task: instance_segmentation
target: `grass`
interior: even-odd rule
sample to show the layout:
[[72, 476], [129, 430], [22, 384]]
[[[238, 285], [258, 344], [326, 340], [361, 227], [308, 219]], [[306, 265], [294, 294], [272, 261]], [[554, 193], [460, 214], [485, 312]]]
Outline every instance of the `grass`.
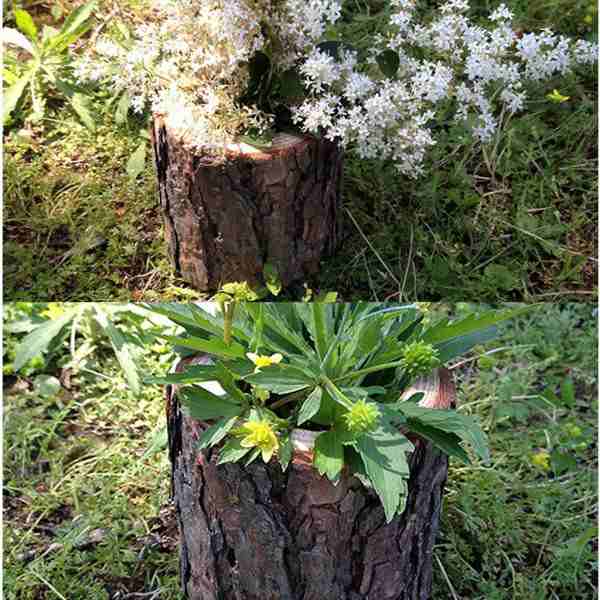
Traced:
[[[595, 597], [597, 576], [597, 310], [586, 304], [544, 305], [530, 315], [504, 326], [500, 338], [475, 352], [454, 369], [458, 385], [460, 410], [480, 417], [491, 441], [492, 459], [490, 466], [452, 464], [445, 496], [442, 527], [434, 553], [434, 599], [507, 600], [586, 599]], [[83, 364], [88, 371], [70, 372], [68, 345], [49, 362], [27, 368], [26, 375], [5, 374], [4, 459], [4, 596], [7, 600], [74, 599], [107, 600], [142, 594], [162, 600], [179, 599], [176, 527], [168, 500], [169, 470], [166, 452], [147, 452], [164, 421], [164, 400], [161, 388], [148, 385], [138, 399], [129, 392], [110, 348], [98, 340]], [[166, 347], [153, 343], [139, 356], [143, 373], [165, 373], [175, 358]], [[12, 361], [19, 333], [5, 336], [4, 364]], [[30, 307], [7, 305], [4, 316], [8, 323]], [[463, 305], [433, 305], [431, 310], [460, 313]], [[100, 543], [86, 543], [92, 531], [102, 530]]]
[[[337, 290], [341, 298], [463, 300], [589, 299], [597, 288], [597, 111], [597, 71], [590, 69], [542, 85], [530, 99], [527, 112], [505, 124], [501, 143], [484, 151], [466, 140], [461, 127], [440, 127], [439, 142], [430, 159], [426, 176], [414, 181], [397, 175], [392, 165], [348, 156], [345, 172], [343, 240], [335, 256], [323, 261], [321, 275], [308, 283], [314, 289]], [[48, 119], [19, 136], [17, 127], [6, 129], [4, 143], [5, 300], [124, 300], [187, 299], [200, 297], [173, 273], [167, 257], [150, 155], [142, 173], [132, 182], [124, 166], [142, 138], [147, 124], [132, 118], [118, 126], [107, 93], [99, 91], [93, 99], [99, 125], [95, 134], [90, 134], [64, 104], [52, 102]], [[553, 2], [514, 0], [508, 2], [523, 30], [549, 26], [564, 34], [591, 38], [597, 22], [593, 3], [568, 0]], [[370, 11], [374, 16], [346, 26], [345, 36], [359, 45], [377, 26], [379, 1], [345, 3], [349, 11]], [[133, 2], [118, 7], [127, 21], [136, 18], [141, 9]], [[556, 87], [571, 100], [555, 105], [544, 96]], [[473, 1], [474, 12], [482, 14], [497, 3]], [[42, 4], [35, 16], [48, 18]], [[104, 1], [102, 15], [115, 8]], [[288, 297], [297, 297], [296, 290], [287, 290]]]

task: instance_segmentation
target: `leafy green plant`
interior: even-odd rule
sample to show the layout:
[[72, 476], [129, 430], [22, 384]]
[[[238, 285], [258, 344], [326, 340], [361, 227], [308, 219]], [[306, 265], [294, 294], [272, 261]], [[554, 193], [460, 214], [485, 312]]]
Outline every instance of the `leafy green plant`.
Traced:
[[[68, 305], [50, 304], [47, 310], [42, 313], [14, 320], [5, 325], [6, 333], [26, 333], [11, 354], [10, 371], [15, 373], [35, 371], [35, 366], [42, 367], [55, 354], [59, 351], [68, 340], [71, 358], [69, 366], [76, 371], [81, 368], [85, 370], [85, 361], [97, 345], [99, 339], [107, 339], [121, 367], [129, 387], [134, 394], [140, 395], [140, 378], [135, 357], [145, 340], [141, 325], [148, 317], [140, 314], [136, 306], [127, 304], [117, 305], [94, 303], [81, 303]], [[77, 333], [83, 334], [83, 343], [77, 344]], [[117, 323], [126, 321], [130, 327], [126, 329]]]
[[[260, 456], [267, 462], [275, 455], [284, 470], [293, 456], [292, 431], [299, 426], [317, 432], [314, 451], [314, 468], [336, 483], [345, 467], [378, 493], [388, 521], [404, 508], [409, 470], [407, 455], [414, 447], [404, 433], [413, 430], [447, 453], [469, 463], [469, 457], [461, 444], [467, 441], [477, 457], [487, 461], [488, 451], [485, 435], [476, 421], [453, 410], [436, 410], [419, 406], [420, 394], [405, 399], [401, 396], [415, 377], [423, 375], [497, 335], [495, 324], [521, 313], [525, 308], [472, 314], [451, 323], [446, 317], [425, 326], [423, 316], [415, 305], [295, 303], [232, 303], [228, 310], [214, 315], [195, 305], [158, 304], [146, 306], [185, 328], [183, 336], [160, 336], [183, 354], [204, 353], [212, 356], [214, 364], [190, 366], [185, 372], [149, 379], [149, 383], [178, 384], [180, 401], [192, 417], [212, 423], [198, 441], [199, 450], [220, 444], [219, 463], [245, 460], [247, 465]], [[221, 395], [201, 386], [208, 381], [220, 383]]]
[[65, 20], [60, 30], [45, 25], [40, 33], [29, 12], [21, 9], [14, 10], [14, 16], [17, 28], [2, 28], [2, 43], [18, 50], [5, 54], [5, 63], [3, 76], [8, 85], [4, 92], [3, 121], [5, 125], [16, 122], [15, 114], [20, 104], [28, 109], [28, 119], [33, 122], [40, 121], [45, 115], [47, 100], [50, 94], [65, 97], [86, 128], [95, 129], [95, 123], [89, 107], [89, 99], [74, 82], [72, 58], [69, 52], [69, 47], [91, 28], [91, 16], [96, 6], [96, 2], [89, 2], [73, 11]]
[[[232, 302], [249, 302], [269, 300], [276, 298], [282, 293], [283, 285], [278, 272], [275, 266], [269, 263], [265, 263], [263, 269], [262, 277], [264, 285], [252, 286], [246, 281], [231, 282], [223, 284], [218, 291], [211, 299], [220, 304], [222, 312], [224, 312], [223, 306]], [[328, 303], [337, 301], [337, 293], [324, 291], [316, 293], [304, 282], [304, 289], [302, 299], [303, 302], [323, 302]], [[292, 291], [292, 298], [295, 296]]]

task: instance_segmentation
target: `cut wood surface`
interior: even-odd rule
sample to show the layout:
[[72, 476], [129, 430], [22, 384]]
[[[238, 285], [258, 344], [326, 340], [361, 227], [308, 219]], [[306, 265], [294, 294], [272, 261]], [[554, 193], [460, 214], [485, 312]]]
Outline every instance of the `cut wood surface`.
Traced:
[[[310, 446], [295, 451], [293, 460], [285, 473], [275, 461], [268, 464], [257, 461], [248, 467], [236, 463], [216, 466], [217, 451], [196, 451], [195, 442], [206, 426], [182, 413], [174, 388], [167, 390], [167, 407], [173, 495], [180, 531], [180, 560], [182, 588], [186, 598], [197, 600], [425, 600], [430, 597], [432, 578], [432, 551], [439, 524], [443, 492], [448, 466], [448, 457], [421, 438], [414, 439], [415, 449], [410, 458], [411, 472], [406, 510], [387, 524], [379, 498], [355, 478], [346, 474], [336, 487], [312, 468]], [[450, 374], [442, 371], [436, 381], [446, 381], [437, 397], [444, 408], [454, 397]], [[178, 370], [183, 370], [186, 364], [211, 360], [206, 357], [196, 357], [179, 364]]]
[[228, 145], [221, 154], [209, 156], [194, 150], [169, 131], [163, 119], [155, 117], [153, 128], [153, 145], [160, 200], [169, 252], [173, 265], [183, 278], [198, 290], [211, 291], [230, 281], [247, 281], [252, 285], [260, 284], [265, 263], [275, 265], [283, 285], [302, 280], [317, 272], [322, 258], [333, 251], [338, 238], [338, 217], [341, 192], [342, 152], [336, 144], [311, 137], [279, 134], [268, 149], [258, 149], [243, 143]]

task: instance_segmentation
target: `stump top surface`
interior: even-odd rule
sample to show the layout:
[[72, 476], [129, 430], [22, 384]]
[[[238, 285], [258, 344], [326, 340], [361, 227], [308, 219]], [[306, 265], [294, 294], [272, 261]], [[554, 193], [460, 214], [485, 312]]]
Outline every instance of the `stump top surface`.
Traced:
[[303, 136], [286, 133], [276, 133], [269, 148], [259, 148], [243, 142], [228, 144], [226, 150], [235, 154], [248, 155], [259, 160], [262, 156], [270, 158], [275, 155], [284, 153], [292, 148], [305, 143], [310, 139], [308, 136]]
[[[269, 147], [257, 147], [245, 142], [241, 141], [225, 144], [219, 148], [215, 147], [215, 157], [220, 153], [231, 158], [234, 157], [242, 157], [254, 160], [269, 160], [277, 156], [285, 155], [292, 149], [297, 150], [306, 145], [315, 138], [309, 135], [285, 133], [281, 132], [275, 134]], [[187, 146], [194, 147], [191, 141], [175, 128], [169, 126], [169, 115], [154, 114], [154, 126], [157, 128], [163, 127], [179, 142]], [[208, 148], [202, 152], [202, 146], [198, 144], [197, 149], [198, 153], [209, 154]]]

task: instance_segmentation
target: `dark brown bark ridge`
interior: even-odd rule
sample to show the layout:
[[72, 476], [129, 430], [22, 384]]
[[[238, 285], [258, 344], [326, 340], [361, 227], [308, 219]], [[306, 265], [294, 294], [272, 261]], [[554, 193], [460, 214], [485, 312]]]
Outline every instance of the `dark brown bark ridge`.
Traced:
[[265, 262], [276, 266], [283, 286], [301, 280], [317, 272], [321, 258], [332, 252], [337, 242], [339, 226], [338, 217], [341, 192], [342, 152], [336, 144], [310, 137], [279, 136], [270, 150], [246, 154], [231, 151], [219, 157], [208, 157], [194, 152], [168, 130], [162, 119], [155, 117], [153, 127], [153, 145], [160, 200], [169, 252], [172, 263], [181, 276], [198, 290], [213, 291], [225, 282], [246, 281], [253, 285], [260, 284]]
[[194, 445], [205, 425], [183, 414], [175, 395], [167, 390], [168, 421], [173, 493], [181, 536], [180, 562], [182, 587], [186, 597], [193, 600], [425, 600], [430, 597], [432, 578], [432, 551], [439, 524], [443, 492], [448, 466], [448, 457], [421, 439], [413, 439], [416, 447], [410, 459], [411, 474], [405, 512], [387, 525], [379, 499], [354, 477], [344, 477], [336, 487], [318, 474], [305, 460], [295, 460], [284, 473], [274, 460], [268, 466], [258, 460], [247, 468], [237, 464], [216, 465], [216, 452], [196, 452]]

